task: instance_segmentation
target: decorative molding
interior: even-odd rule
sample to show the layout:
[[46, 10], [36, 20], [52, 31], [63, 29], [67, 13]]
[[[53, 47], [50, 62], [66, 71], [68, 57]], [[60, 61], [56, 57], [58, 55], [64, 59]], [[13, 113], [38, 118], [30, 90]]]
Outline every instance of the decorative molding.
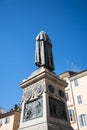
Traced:
[[42, 95], [44, 91], [44, 87], [42, 85], [38, 84], [36, 84], [36, 85], [26, 89], [26, 88], [22, 91], [24, 91], [23, 94], [22, 101], [31, 101], [29, 100], [34, 99]]
[[53, 96], [58, 99], [65, 102], [65, 95], [64, 91], [60, 90], [62, 89], [57, 89], [52, 86], [53, 85], [49, 85], [47, 86], [48, 94], [52, 96]]

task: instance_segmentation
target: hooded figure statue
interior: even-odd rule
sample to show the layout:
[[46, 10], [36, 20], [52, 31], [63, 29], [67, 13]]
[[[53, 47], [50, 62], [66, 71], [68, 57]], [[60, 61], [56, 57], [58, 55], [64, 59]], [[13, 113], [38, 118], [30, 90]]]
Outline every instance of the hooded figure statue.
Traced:
[[35, 58], [35, 63], [38, 67], [42, 67], [43, 66], [48, 69], [52, 71], [54, 70], [54, 65], [52, 51], [52, 45], [50, 40], [47, 34], [45, 34], [47, 33], [42, 31], [37, 35], [36, 39], [36, 43]]

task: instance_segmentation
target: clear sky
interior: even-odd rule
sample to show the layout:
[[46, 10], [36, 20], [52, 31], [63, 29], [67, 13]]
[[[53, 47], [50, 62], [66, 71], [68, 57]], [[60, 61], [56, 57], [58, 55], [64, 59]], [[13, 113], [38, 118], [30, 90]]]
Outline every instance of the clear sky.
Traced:
[[10, 109], [15, 105], [13, 104], [17, 104], [21, 102], [22, 93], [22, 89], [20, 87], [20, 83], [21, 83], [23, 79], [27, 78], [31, 73], [37, 69], [37, 68], [34, 63], [35, 47], [35, 38], [40, 31], [46, 31], [49, 36], [52, 42], [53, 46], [52, 51], [53, 49], [53, 54], [55, 66], [55, 70], [56, 74], [59, 74], [69, 70], [82, 70], [87, 69], [87, 0], [0, 0], [0, 106], [4, 108], [8, 111]]

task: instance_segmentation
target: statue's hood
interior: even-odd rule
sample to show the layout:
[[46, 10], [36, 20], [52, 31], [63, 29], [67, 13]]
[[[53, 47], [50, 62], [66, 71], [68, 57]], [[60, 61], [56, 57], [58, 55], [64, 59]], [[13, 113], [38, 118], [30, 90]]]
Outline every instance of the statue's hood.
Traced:
[[51, 41], [46, 32], [42, 31], [37, 35], [36, 40], [37, 41], [44, 41], [51, 44]]

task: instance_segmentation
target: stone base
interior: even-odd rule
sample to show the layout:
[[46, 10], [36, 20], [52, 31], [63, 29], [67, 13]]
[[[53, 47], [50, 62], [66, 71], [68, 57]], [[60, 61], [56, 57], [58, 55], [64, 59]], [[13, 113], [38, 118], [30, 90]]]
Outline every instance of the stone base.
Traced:
[[43, 124], [33, 125], [35, 126], [30, 126], [22, 128], [17, 129], [19, 130], [72, 130], [74, 129], [70, 126], [56, 125], [48, 123], [41, 123]]
[[74, 129], [70, 126], [58, 125], [50, 124], [49, 122], [48, 127], [48, 129], [46, 130], [72, 130]]
[[37, 124], [32, 126], [23, 127], [18, 129], [19, 130], [48, 130], [47, 125], [47, 123], [39, 123], [41, 124]]
[[[43, 67], [41, 67], [30, 75], [30, 77], [29, 77], [20, 84], [20, 85], [23, 90], [23, 97], [22, 108], [21, 117], [20, 126], [18, 130], [73, 130], [71, 126], [70, 125], [69, 121], [67, 119], [66, 109], [66, 105], [65, 98], [63, 97], [59, 94], [59, 90], [61, 90], [63, 93], [67, 85], [68, 84], [64, 81], [58, 78], [58, 77], [55, 73], [51, 72], [47, 69]], [[40, 104], [39, 106], [39, 110], [37, 111], [36, 107], [37, 108], [38, 100]], [[33, 116], [29, 117], [28, 114], [28, 112], [29, 111], [33, 114], [29, 114]], [[50, 86], [54, 89], [49, 89], [49, 87]], [[60, 111], [56, 111], [55, 113], [55, 109]], [[41, 88], [41, 89], [38, 88], [42, 87]], [[59, 106], [61, 107], [56, 107]], [[28, 107], [28, 111], [27, 110]], [[28, 95], [29, 94], [31, 95]], [[25, 96], [26, 95], [28, 96]], [[36, 113], [38, 114], [35, 114]], [[37, 116], [38, 115], [40, 116]]]

